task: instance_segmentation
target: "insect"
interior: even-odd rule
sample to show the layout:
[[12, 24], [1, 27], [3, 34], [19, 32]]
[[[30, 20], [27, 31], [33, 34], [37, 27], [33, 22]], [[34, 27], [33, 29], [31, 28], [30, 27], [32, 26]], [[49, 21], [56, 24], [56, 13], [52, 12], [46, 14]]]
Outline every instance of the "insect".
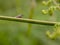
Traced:
[[17, 18], [22, 18], [23, 16], [24, 15], [20, 14], [15, 17]]

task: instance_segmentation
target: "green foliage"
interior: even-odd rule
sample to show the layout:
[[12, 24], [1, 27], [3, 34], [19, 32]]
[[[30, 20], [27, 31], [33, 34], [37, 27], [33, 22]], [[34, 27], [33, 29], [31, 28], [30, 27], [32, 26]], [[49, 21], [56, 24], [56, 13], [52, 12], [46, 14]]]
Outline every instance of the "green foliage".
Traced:
[[[59, 6], [60, 8], [59, 4], [60, 6], [59, 2], [58, 4], [56, 0], [48, 0], [47, 2], [45, 1], [41, 2], [44, 3], [42, 4], [48, 7], [48, 9], [46, 10], [42, 10], [42, 13], [45, 14], [49, 14], [50, 16], [55, 15], [53, 13], [55, 12], [53, 11], [60, 10]], [[54, 31], [52, 34], [48, 31], [46, 33], [48, 37], [52, 39], [56, 39], [60, 32], [59, 29], [59, 27], [60, 29], [59, 24], [55, 24]], [[52, 18], [52, 20], [53, 20], [53, 19]]]
[[60, 23], [58, 23], [54, 25], [54, 31], [51, 35], [49, 31], [47, 31], [47, 36], [52, 39], [56, 39], [59, 35], [60, 37]]
[[48, 7], [47, 11], [44, 11], [42, 10], [43, 15], [44, 13], [48, 14], [47, 13], [50, 15], [54, 15], [53, 14], [55, 10], [60, 10], [59, 6], [60, 8], [59, 4], [60, 6], [59, 2], [58, 4], [55, 0], [50, 0], [46, 1], [43, 1], [42, 4]]
[[[5, 20], [2, 21], [2, 20], [0, 20], [0, 45], [60, 45], [60, 38], [57, 38], [56, 40], [51, 40], [51, 39], [47, 37], [45, 33], [48, 30], [53, 32], [53, 28], [54, 28], [54, 26], [46, 26], [46, 25], [35, 25], [35, 24], [32, 24], [32, 27], [31, 28], [30, 36], [28, 37], [26, 36], [27, 28], [28, 28], [28, 24], [27, 23], [21, 23], [21, 22], [5, 21]], [[0, 0], [1, 3], [0, 6], [1, 8], [0, 9], [2, 10], [2, 15], [4, 15], [4, 16], [13, 16], [13, 17], [17, 15], [17, 12], [16, 11], [18, 11], [16, 10], [16, 5], [15, 4], [16, 3], [15, 0]], [[37, 20], [48, 20], [50, 18], [48, 15], [42, 15], [41, 10], [46, 7], [45, 6], [41, 5], [41, 2], [39, 4], [37, 4], [37, 7], [35, 8], [35, 10], [34, 10], [34, 16], [33, 17], [34, 19], [37, 19]], [[22, 10], [24, 15], [23, 18], [28, 18], [30, 13], [30, 0], [20, 0], [20, 7], [18, 8], [19, 9], [21, 6], [23, 10]], [[60, 21], [60, 16], [59, 16], [60, 14], [59, 14], [60, 12], [56, 12], [58, 17], [56, 18], [59, 19], [57, 21]], [[54, 5], [53, 7], [55, 7]], [[19, 11], [21, 13], [20, 10]], [[8, 3], [7, 2], [8, 1]], [[2, 1], [2, 2], [1, 1]], [[13, 2], [14, 2], [14, 3]], [[8, 3], [9, 3], [9, 4]], [[2, 4], [2, 5], [1, 4]], [[5, 5], [4, 5], [5, 4]], [[48, 6], [47, 6], [48, 7]], [[58, 8], [59, 9], [59, 8]], [[55, 10], [55, 9], [54, 9]]]

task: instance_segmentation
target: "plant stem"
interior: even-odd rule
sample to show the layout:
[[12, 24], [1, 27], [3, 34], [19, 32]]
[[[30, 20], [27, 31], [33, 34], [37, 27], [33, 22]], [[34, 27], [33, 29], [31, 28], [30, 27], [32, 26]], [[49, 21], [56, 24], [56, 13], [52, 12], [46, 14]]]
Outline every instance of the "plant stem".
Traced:
[[30, 19], [20, 18], [12, 17], [4, 16], [0, 16], [0, 20], [6, 20], [11, 21], [22, 22], [26, 23], [37, 24], [48, 25], [53, 26], [57, 23], [60, 23], [60, 22], [56, 22], [46, 21], [36, 20]]
[[[35, 4], [36, 3], [35, 0], [32, 0], [31, 4], [31, 8], [30, 12], [29, 19], [32, 19], [34, 14]], [[31, 30], [32, 26], [29, 22], [28, 27], [27, 34], [29, 37]]]

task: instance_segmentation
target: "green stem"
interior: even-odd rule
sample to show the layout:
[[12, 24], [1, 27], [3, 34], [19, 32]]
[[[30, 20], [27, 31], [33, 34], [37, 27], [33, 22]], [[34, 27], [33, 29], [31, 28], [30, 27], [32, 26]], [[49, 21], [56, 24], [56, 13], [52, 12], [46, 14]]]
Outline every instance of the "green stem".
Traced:
[[26, 23], [37, 24], [48, 25], [53, 26], [57, 23], [60, 23], [60, 22], [56, 22], [46, 21], [36, 20], [30, 19], [20, 18], [12, 17], [4, 16], [0, 16], [0, 20], [6, 20], [11, 21], [22, 22]]
[[[30, 19], [32, 19], [34, 14], [35, 4], [36, 3], [35, 0], [32, 0], [31, 7], [29, 18]], [[32, 26], [29, 22], [28, 27], [27, 34], [29, 37], [31, 30]]]

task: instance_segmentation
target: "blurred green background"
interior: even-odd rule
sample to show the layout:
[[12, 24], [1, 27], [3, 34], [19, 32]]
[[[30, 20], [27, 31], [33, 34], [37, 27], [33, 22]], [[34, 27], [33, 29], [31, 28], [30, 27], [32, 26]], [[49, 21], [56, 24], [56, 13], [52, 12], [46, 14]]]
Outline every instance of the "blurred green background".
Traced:
[[[36, 24], [32, 24], [31, 33], [29, 37], [26, 36], [26, 32], [28, 28], [28, 23], [19, 22], [9, 21], [4, 20], [0, 20], [0, 45], [60, 45], [60, 38], [56, 39], [57, 40], [52, 40], [45, 35], [47, 34], [45, 34], [47, 30], [53, 31], [53, 26], [41, 25]], [[19, 10], [21, 15], [21, 12], [23, 14], [23, 18], [28, 18], [30, 13], [30, 0], [0, 0], [0, 16], [3, 16], [1, 15], [6, 16], [10, 16], [14, 17], [20, 14], [18, 12], [17, 10]], [[47, 20], [48, 21], [50, 17], [49, 15], [43, 15], [41, 11], [42, 9], [46, 9], [47, 8], [40, 3], [44, 0], [36, 0], [36, 7], [34, 12], [33, 19], [40, 20]], [[55, 16], [56, 14], [56, 18], [57, 20], [55, 21], [60, 21], [60, 15], [59, 17], [60, 13], [59, 11], [56, 11]]]

